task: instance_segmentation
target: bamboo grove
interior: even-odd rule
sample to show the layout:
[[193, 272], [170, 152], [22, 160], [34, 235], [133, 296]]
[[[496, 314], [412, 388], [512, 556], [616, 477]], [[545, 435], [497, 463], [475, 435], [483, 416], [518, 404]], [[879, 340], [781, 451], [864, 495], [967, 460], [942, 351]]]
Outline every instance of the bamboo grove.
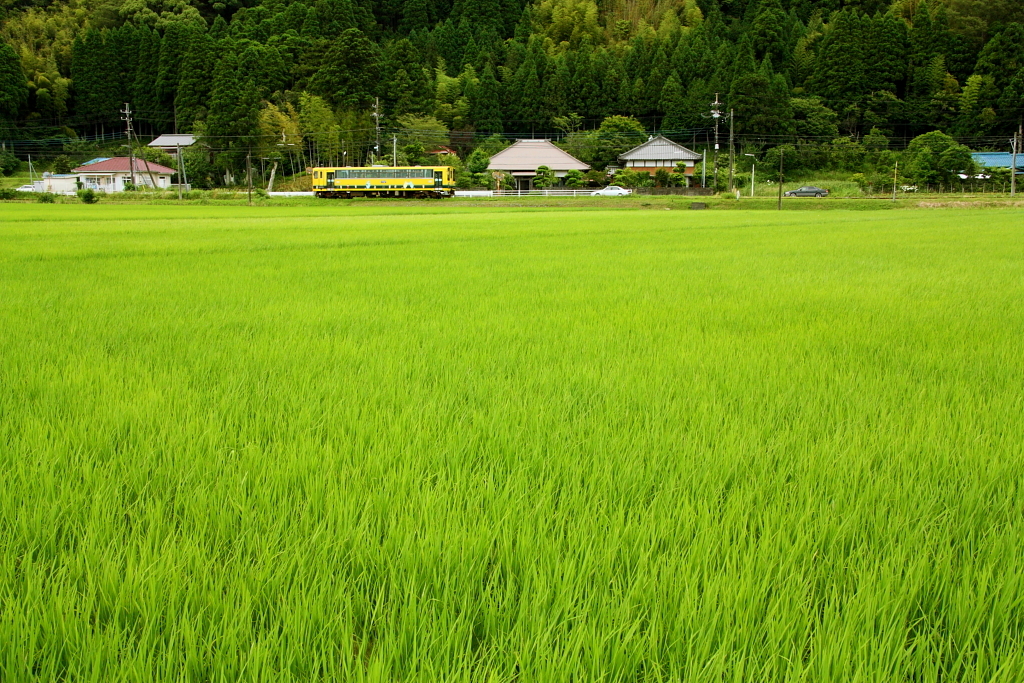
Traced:
[[1009, 0], [855, 0], [537, 0], [344, 0], [231, 2], [95, 1], [41, 5], [8, 0], [0, 27], [0, 115], [6, 140], [62, 140], [65, 147], [121, 129], [119, 108], [130, 101], [142, 133], [196, 132], [214, 149], [213, 166], [230, 173], [255, 149], [265, 157], [305, 143], [361, 159], [372, 146], [375, 126], [432, 129], [464, 156], [488, 136], [529, 137], [596, 129], [607, 116], [631, 116], [645, 130], [688, 141], [706, 133], [709, 104], [717, 97], [735, 114], [735, 133], [764, 150], [777, 145], [859, 141], [871, 135], [896, 142], [938, 129], [977, 149], [1004, 149], [1024, 110], [1024, 7]]

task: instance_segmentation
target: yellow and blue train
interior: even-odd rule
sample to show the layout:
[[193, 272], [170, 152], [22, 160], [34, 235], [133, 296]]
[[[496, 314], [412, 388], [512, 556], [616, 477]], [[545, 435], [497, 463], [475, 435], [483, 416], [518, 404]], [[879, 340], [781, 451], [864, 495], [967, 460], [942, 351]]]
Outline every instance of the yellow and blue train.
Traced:
[[422, 166], [400, 167], [371, 166], [367, 167], [317, 167], [312, 169], [312, 189], [317, 197], [326, 198], [378, 197], [453, 197], [455, 185], [454, 168], [445, 166]]

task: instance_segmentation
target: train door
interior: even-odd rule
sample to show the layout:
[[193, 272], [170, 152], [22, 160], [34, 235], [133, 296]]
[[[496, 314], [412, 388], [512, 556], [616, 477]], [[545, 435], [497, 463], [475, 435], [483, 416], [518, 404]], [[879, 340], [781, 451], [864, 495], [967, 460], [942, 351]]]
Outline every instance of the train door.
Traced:
[[443, 185], [443, 181], [444, 171], [434, 171], [434, 180], [435, 188], [441, 188]]
[[335, 172], [327, 172], [326, 177], [326, 185], [329, 189], [334, 187]]

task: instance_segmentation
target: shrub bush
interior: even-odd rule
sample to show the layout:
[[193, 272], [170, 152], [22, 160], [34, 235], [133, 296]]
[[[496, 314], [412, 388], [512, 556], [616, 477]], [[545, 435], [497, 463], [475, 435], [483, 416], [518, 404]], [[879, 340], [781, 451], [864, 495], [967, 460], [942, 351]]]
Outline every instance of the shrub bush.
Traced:
[[0, 172], [5, 176], [9, 176], [15, 173], [20, 166], [21, 162], [15, 155], [7, 151], [0, 151]]
[[553, 171], [549, 167], [542, 165], [537, 168], [537, 173], [533, 180], [533, 186], [538, 189], [543, 189], [548, 188], [556, 184], [557, 180]]
[[43, 192], [36, 195], [37, 202], [42, 203], [55, 203], [56, 198], [54, 194], [46, 192]]
[[616, 185], [634, 189], [653, 185], [653, 179], [647, 172], [637, 172], [631, 169], [627, 168], [621, 170], [616, 173], [612, 182]]
[[77, 195], [83, 203], [90, 204], [97, 203], [99, 199], [98, 195], [91, 187], [86, 189], [78, 190]]
[[17, 199], [19, 194], [15, 189], [11, 188], [0, 188], [0, 200], [8, 200]]
[[72, 168], [74, 168], [74, 164], [70, 158], [66, 155], [60, 155], [54, 158], [52, 166], [52, 172], [56, 174], [67, 174], [71, 172]]

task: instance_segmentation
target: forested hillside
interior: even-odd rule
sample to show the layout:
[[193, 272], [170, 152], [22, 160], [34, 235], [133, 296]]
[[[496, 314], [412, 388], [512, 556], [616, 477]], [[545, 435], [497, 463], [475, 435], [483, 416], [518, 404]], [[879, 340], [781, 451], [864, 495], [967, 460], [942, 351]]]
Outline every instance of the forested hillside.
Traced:
[[122, 130], [121, 103], [130, 102], [141, 134], [197, 131], [216, 153], [214, 165], [227, 170], [253, 149], [266, 157], [287, 148], [335, 159], [364, 163], [376, 137], [373, 104], [378, 97], [381, 130], [420, 130], [420, 140], [450, 144], [464, 156], [481, 140], [496, 133], [512, 137], [564, 134], [595, 128], [610, 115], [634, 116], [648, 132], [660, 131], [682, 141], [706, 140], [710, 105], [718, 92], [724, 110], [733, 109], [739, 142], [763, 150], [779, 144], [829, 143], [843, 136], [856, 143], [868, 134], [898, 144], [937, 128], [977, 148], [1003, 149], [1024, 112], [1024, 4], [1018, 0], [509, 0], [74, 0], [2, 0], [0, 35], [0, 116], [7, 140], [92, 139]]

